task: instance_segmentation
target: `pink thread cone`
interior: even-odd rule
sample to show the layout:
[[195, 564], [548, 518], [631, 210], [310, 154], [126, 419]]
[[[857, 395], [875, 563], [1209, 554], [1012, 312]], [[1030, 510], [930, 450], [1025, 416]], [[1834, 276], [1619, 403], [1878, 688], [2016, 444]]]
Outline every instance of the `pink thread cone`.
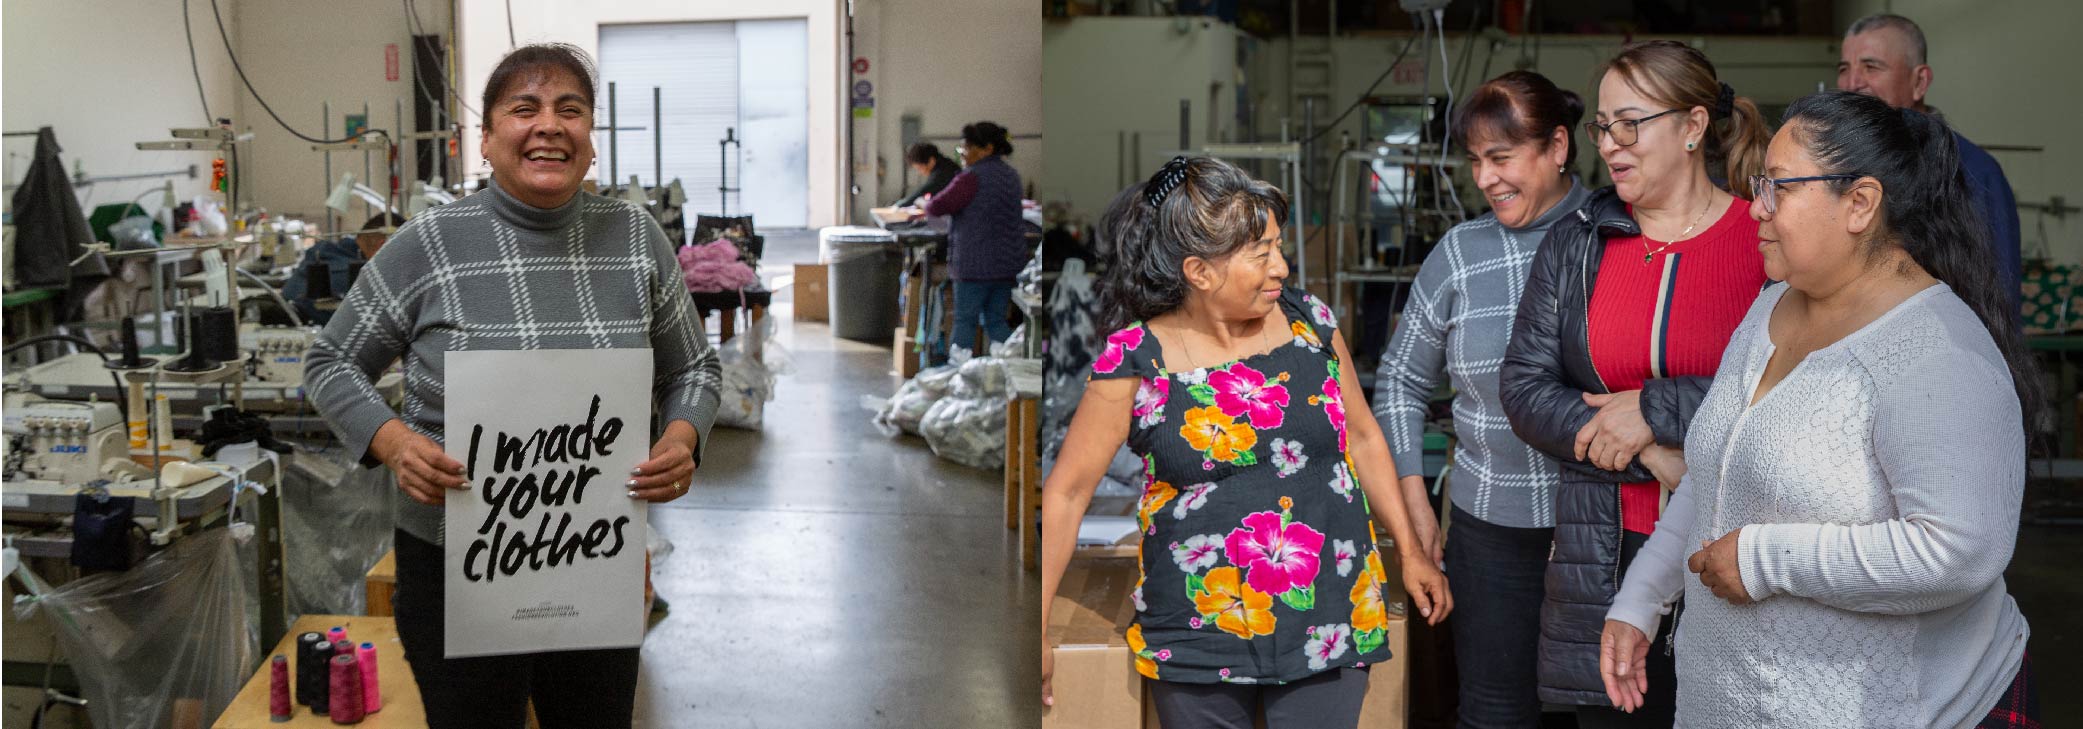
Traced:
[[289, 682], [289, 666], [286, 655], [275, 655], [270, 662], [270, 717], [273, 722], [286, 722], [291, 719], [293, 706]]
[[357, 661], [360, 669], [363, 694], [363, 706], [365, 714], [372, 714], [380, 711], [382, 704], [379, 682], [376, 648], [373, 643], [361, 643], [357, 651]]

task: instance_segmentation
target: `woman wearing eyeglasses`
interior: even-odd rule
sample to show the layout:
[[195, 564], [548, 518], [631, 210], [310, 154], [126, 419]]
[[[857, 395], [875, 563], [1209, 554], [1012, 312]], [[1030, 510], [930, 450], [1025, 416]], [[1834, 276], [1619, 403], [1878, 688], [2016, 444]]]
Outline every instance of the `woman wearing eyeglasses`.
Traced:
[[1663, 636], [1648, 651], [1648, 691], [1634, 705], [1618, 706], [1609, 698], [1600, 674], [1601, 627], [1624, 572], [1655, 526], [1667, 488], [1674, 487], [1682, 470], [1687, 427], [1715, 375], [1725, 345], [1766, 280], [1747, 201], [1719, 187], [1712, 176], [1742, 181], [1758, 170], [1769, 135], [1755, 106], [1720, 81], [1703, 53], [1673, 41], [1631, 43], [1605, 66], [1594, 120], [1585, 127], [1615, 182], [1550, 230], [1533, 260], [1502, 366], [1500, 396], [1516, 436], [1559, 461], [1562, 475], [1554, 503], [1554, 549], [1548, 564], [1539, 642], [1539, 696], [1547, 703], [1577, 705], [1580, 726], [1672, 726], [1672, 667]]
[[[2027, 430], [2045, 408], [2041, 384], [1985, 246], [1988, 229], [1976, 220], [1952, 131], [1932, 117], [1851, 92], [1832, 92], [1796, 101], [1768, 151], [1764, 175], [1752, 180], [1764, 265], [1776, 284], [1756, 299], [1727, 349], [1724, 372], [1701, 403], [1691, 433], [1690, 469], [1610, 612], [1604, 639], [1630, 668], [1638, 663], [1663, 606], [1683, 592], [1688, 599], [1676, 653], [1678, 718], [1687, 727], [2039, 727], [2026, 647], [2029, 630], [2002, 578], [2015, 544], [2024, 483]], [[1644, 689], [1640, 671], [1604, 670], [1615, 703], [1634, 704]], [[1673, 682], [1652, 672], [1647, 687]]]

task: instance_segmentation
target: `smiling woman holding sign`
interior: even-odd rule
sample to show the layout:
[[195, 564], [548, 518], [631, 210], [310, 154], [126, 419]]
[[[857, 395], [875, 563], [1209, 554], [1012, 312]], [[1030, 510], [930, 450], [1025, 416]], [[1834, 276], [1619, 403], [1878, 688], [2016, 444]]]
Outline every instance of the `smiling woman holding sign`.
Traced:
[[[692, 315], [667, 236], [641, 208], [580, 191], [593, 158], [594, 82], [592, 63], [571, 45], [534, 45], [512, 51], [491, 74], [483, 94], [483, 151], [493, 173], [487, 190], [422, 214], [397, 231], [352, 289], [308, 356], [309, 394], [352, 455], [390, 467], [407, 497], [397, 507], [397, 627], [433, 727], [520, 726], [530, 697], [543, 727], [629, 725], [632, 715], [641, 634], [643, 503], [670, 501], [686, 492], [718, 405], [718, 360]], [[372, 378], [402, 357], [406, 383], [403, 413], [391, 410], [372, 386]], [[487, 590], [533, 589], [522, 606], [472, 612]], [[616, 631], [596, 631], [577, 619], [612, 621]], [[591, 611], [592, 594], [604, 594], [611, 608]], [[596, 579], [590, 571], [612, 562], [616, 574]], [[639, 427], [656, 436], [645, 453]]]

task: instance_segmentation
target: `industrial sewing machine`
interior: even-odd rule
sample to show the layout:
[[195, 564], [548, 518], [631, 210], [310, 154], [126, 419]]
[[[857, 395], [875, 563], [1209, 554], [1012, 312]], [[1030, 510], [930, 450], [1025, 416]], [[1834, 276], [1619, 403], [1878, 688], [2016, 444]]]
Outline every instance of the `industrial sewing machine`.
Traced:
[[7, 472], [25, 474], [29, 479], [76, 483], [83, 483], [96, 478], [106, 458], [129, 458], [128, 439], [119, 410], [113, 402], [76, 402], [54, 401], [10, 394], [6, 401], [4, 430], [8, 444]]

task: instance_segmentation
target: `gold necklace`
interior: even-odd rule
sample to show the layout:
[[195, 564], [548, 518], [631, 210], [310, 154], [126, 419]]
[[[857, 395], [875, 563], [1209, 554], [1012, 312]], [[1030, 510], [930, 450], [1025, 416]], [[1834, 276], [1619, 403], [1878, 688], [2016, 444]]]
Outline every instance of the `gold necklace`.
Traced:
[[1651, 263], [1654, 256], [1685, 240], [1687, 235], [1695, 228], [1704, 217], [1707, 211], [1712, 208], [1713, 198], [1711, 192], [1706, 203], [1692, 222], [1672, 240], [1651, 251], [1648, 244], [1649, 239], [1645, 233], [1643, 244], [1645, 251], [1643, 260], [1645, 264]]

